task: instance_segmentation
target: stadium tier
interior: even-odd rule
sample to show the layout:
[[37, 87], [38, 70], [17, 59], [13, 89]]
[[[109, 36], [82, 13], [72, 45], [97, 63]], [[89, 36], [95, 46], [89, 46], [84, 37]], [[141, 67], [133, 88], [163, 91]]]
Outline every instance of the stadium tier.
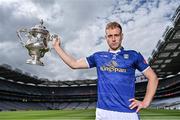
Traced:
[[[64, 81], [53, 81], [41, 80], [41, 82], [37, 82], [40, 80], [37, 78], [33, 78], [31, 84], [30, 74], [25, 74], [21, 72], [21, 74], [25, 79], [17, 79], [19, 72], [18, 72], [7, 65], [0, 65], [0, 77], [0, 110], [32, 110], [37, 109], [35, 110], [58, 109], [82, 109], [95, 108], [96, 104], [97, 96], [97, 91], [96, 80], [86, 80]], [[165, 78], [160, 80], [157, 92], [154, 99], [160, 99], [164, 98], [177, 97], [180, 95], [180, 88], [179, 90], [180, 82], [180, 75], [178, 74], [171, 77]], [[141, 99], [144, 97], [147, 83], [147, 80], [142, 82], [136, 82], [136, 95], [137, 99]], [[11, 72], [13, 73], [15, 80], [12, 78]], [[28, 77], [29, 81], [24, 82]], [[4, 76], [8, 73], [9, 75]], [[17, 72], [17, 77], [16, 75]]]
[[180, 62], [179, 64], [180, 56], [180, 6], [179, 6], [176, 11], [173, 17], [172, 21], [172, 25], [167, 27], [163, 35], [161, 40], [159, 40], [158, 44], [157, 44], [155, 49], [154, 49], [150, 58], [148, 59], [149, 63], [153, 69], [154, 69], [158, 76], [159, 77], [164, 78], [169, 75], [176, 74], [180, 72]]

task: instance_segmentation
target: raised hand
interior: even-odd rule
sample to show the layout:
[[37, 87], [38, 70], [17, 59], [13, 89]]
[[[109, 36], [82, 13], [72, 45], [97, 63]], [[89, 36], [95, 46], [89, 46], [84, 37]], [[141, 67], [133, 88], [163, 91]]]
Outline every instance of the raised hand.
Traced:
[[60, 37], [56, 35], [57, 36], [53, 37], [53, 44], [52, 44], [54, 48], [60, 47], [61, 43], [61, 41]]

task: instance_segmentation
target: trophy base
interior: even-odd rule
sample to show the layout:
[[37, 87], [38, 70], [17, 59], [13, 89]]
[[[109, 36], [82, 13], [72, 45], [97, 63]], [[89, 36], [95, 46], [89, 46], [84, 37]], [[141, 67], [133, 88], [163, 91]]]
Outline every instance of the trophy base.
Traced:
[[43, 62], [35, 60], [30, 59], [25, 62], [28, 64], [37, 65], [44, 66]]

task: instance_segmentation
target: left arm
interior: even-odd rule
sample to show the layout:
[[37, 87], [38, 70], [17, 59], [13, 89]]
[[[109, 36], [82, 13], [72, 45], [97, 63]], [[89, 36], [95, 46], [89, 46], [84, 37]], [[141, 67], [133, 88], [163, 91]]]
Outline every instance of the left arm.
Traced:
[[143, 100], [144, 101], [139, 101], [133, 98], [128, 101], [131, 101], [131, 103], [129, 107], [131, 108], [129, 109], [132, 109], [136, 107], [137, 107], [136, 113], [137, 112], [141, 109], [143, 108], [147, 108], [150, 104], [155, 94], [158, 84], [158, 79], [156, 75], [153, 70], [149, 67], [144, 73], [144, 74], [148, 80], [148, 82], [145, 96]]

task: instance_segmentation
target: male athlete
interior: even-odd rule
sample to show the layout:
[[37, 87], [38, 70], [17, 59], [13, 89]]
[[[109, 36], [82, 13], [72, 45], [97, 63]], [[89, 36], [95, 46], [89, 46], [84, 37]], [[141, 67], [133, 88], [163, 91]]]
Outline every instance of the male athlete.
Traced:
[[[147, 108], [152, 100], [158, 85], [158, 80], [156, 75], [150, 67], [145, 61], [142, 55], [133, 50], [125, 50], [121, 45], [123, 37], [122, 29], [120, 24], [116, 22], [111, 22], [107, 24], [105, 31], [106, 34], [105, 37], [109, 46], [109, 50], [105, 51], [97, 52], [90, 56], [86, 58], [82, 58], [78, 60], [75, 59], [69, 55], [61, 48], [60, 43], [60, 39], [55, 39], [53, 45], [56, 51], [60, 57], [67, 65], [73, 69], [82, 69], [96, 67], [97, 71], [98, 79], [98, 98], [96, 112], [96, 120], [139, 120], [138, 114], [137, 114], [139, 110], [143, 108]], [[145, 75], [148, 80], [148, 83], [145, 96], [142, 102], [135, 99], [135, 71], [136, 69], [140, 71]]]

